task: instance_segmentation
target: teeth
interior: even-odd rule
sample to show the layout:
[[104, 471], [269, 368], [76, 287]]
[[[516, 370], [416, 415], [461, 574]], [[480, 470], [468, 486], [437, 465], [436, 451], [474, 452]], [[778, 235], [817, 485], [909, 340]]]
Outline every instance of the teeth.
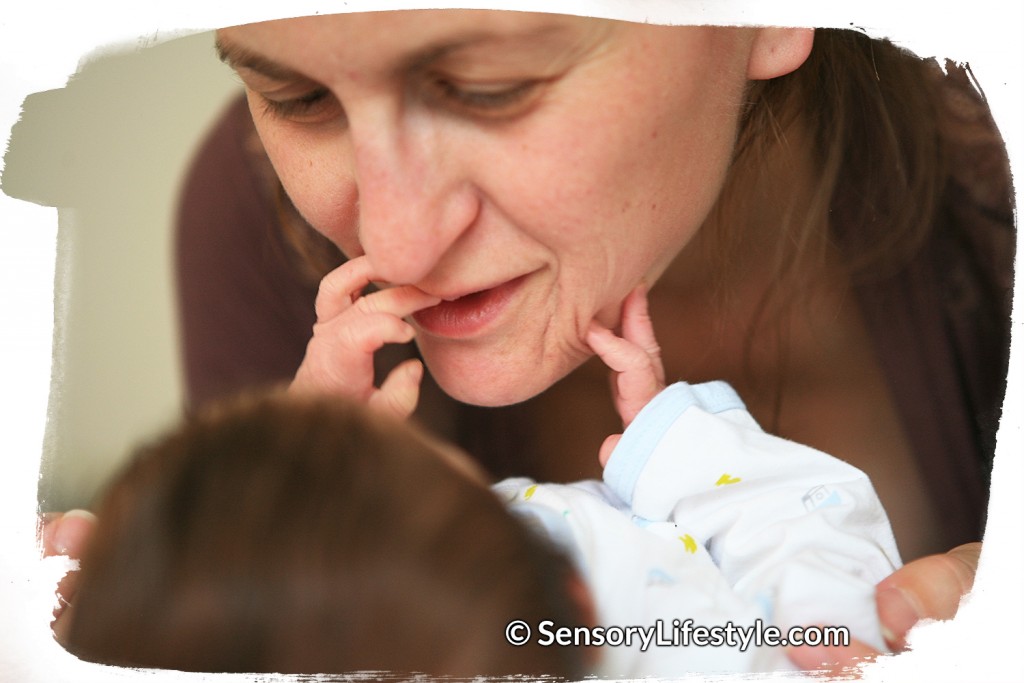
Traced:
[[483, 289], [475, 291], [466, 293], [461, 295], [450, 297], [444, 297], [445, 302], [453, 302], [469, 296], [471, 296], [486, 291], [486, 289]]
[[459, 300], [465, 298], [482, 294], [507, 283], [507, 280], [506, 282], [484, 287], [478, 290], [471, 291], [462, 293], [463, 294], [446, 296], [438, 295], [444, 302], [454, 302]]

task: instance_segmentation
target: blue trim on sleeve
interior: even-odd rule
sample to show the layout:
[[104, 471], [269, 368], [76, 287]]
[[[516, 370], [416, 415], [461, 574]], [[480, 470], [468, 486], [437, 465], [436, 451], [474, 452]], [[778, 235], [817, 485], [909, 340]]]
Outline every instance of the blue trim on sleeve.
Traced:
[[736, 409], [745, 410], [746, 406], [733, 388], [726, 381], [713, 381], [690, 386], [698, 402], [705, 411], [712, 414], [716, 414]]
[[664, 434], [684, 411], [696, 405], [709, 413], [714, 414], [735, 409], [745, 409], [745, 405], [731, 386], [725, 382], [715, 381], [694, 385], [682, 382], [668, 386], [644, 407], [626, 430], [613, 452], [603, 474], [604, 482], [630, 507], [637, 480]]

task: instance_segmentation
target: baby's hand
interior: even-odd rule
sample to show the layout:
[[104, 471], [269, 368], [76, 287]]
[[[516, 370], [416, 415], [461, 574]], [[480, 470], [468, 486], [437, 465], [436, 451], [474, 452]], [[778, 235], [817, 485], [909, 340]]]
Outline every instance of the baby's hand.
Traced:
[[416, 311], [439, 303], [440, 299], [411, 286], [397, 286], [363, 296], [362, 291], [373, 279], [373, 272], [366, 257], [358, 257], [347, 262], [327, 275], [321, 282], [316, 301], [317, 320], [303, 360], [289, 388], [292, 393], [314, 392], [351, 397], [402, 418], [409, 416], [416, 407], [423, 370], [420, 360], [410, 359], [397, 366], [378, 388], [374, 385], [373, 354], [386, 343], [405, 343], [413, 339], [416, 330], [402, 318]]
[[[649, 315], [645, 288], [639, 285], [624, 299], [622, 311], [622, 337], [618, 337], [610, 330], [592, 321], [585, 341], [612, 371], [612, 390], [616, 408], [626, 428], [645, 405], [665, 387], [665, 374], [660, 351]], [[608, 436], [600, 449], [599, 458], [603, 467], [622, 434]]]

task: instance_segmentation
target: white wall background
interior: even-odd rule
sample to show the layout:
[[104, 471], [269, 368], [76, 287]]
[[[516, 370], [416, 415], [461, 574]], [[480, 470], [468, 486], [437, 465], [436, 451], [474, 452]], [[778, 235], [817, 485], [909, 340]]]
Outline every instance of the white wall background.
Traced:
[[45, 511], [88, 506], [97, 490], [135, 442], [159, 430], [178, 415], [182, 390], [172, 276], [172, 225], [180, 179], [199, 139], [231, 94], [239, 92], [238, 80], [215, 57], [212, 32], [205, 32], [146, 47], [142, 44], [106, 50], [87, 56], [66, 87], [32, 94], [25, 99], [22, 117], [11, 132], [2, 181], [5, 194], [59, 209], [55, 282], [53, 371], [38, 496]]

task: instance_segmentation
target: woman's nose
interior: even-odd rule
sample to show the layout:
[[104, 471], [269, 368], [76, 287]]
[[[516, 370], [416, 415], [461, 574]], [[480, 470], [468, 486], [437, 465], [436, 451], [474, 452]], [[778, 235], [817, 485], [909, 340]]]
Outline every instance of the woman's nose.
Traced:
[[[356, 181], [358, 190], [358, 235], [361, 247], [381, 280], [394, 284], [418, 283], [431, 272], [476, 220], [480, 204], [473, 185], [462, 171], [458, 149], [427, 121], [393, 121], [391, 126], [382, 116], [362, 131], [353, 130]], [[361, 139], [357, 132], [367, 133]]]

